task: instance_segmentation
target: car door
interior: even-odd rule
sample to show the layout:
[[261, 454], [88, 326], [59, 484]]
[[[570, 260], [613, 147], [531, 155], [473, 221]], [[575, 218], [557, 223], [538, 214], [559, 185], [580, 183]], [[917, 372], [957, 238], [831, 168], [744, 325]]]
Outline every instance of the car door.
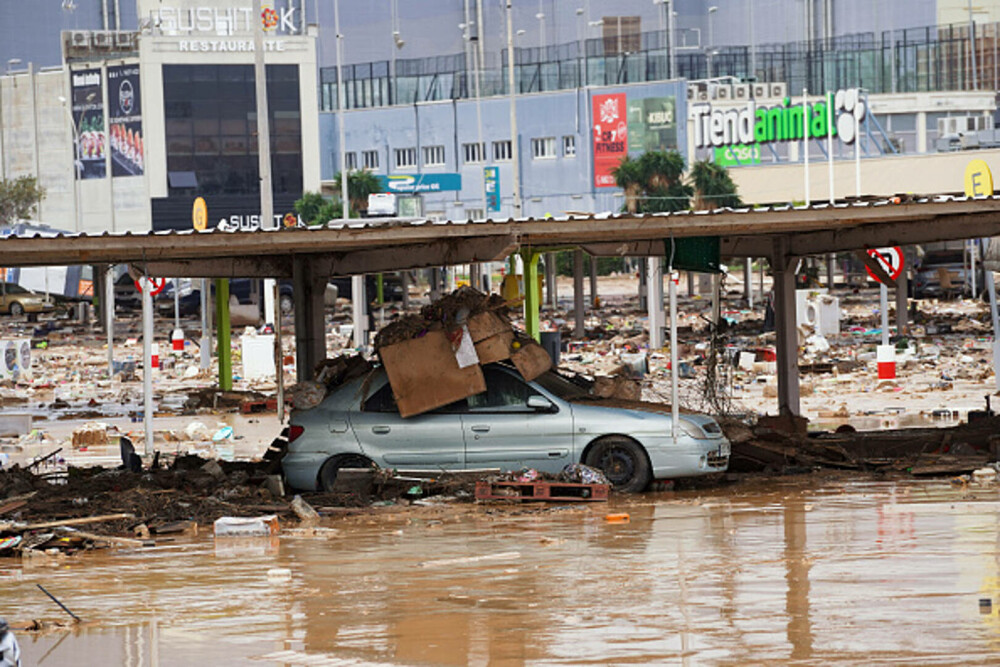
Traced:
[[406, 469], [459, 470], [465, 467], [464, 443], [461, 419], [454, 406], [447, 406], [438, 410], [404, 419], [400, 417], [389, 383], [385, 383], [360, 404], [360, 410], [350, 412], [351, 426], [365, 456], [369, 457], [381, 467]]
[[[466, 463], [469, 468], [489, 468], [516, 469], [528, 467], [547, 472], [558, 472], [567, 464], [574, 461], [573, 420], [571, 408], [565, 403], [555, 401], [530, 385], [514, 373], [498, 366], [488, 366], [483, 369], [488, 391], [467, 399], [467, 409], [461, 414], [466, 446]], [[552, 403], [552, 411], [544, 411], [528, 406], [528, 399], [533, 396], [543, 397]]]

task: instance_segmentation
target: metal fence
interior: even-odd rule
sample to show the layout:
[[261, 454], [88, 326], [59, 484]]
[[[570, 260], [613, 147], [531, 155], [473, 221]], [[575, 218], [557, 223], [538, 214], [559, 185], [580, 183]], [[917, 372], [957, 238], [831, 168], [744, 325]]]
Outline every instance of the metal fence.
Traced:
[[[678, 46], [675, 53], [676, 76], [670, 76], [665, 32], [656, 31], [610, 39], [597, 38], [544, 47], [515, 48], [515, 77], [519, 94], [680, 78], [692, 80], [720, 77], [787, 83], [790, 91], [808, 90], [813, 93], [857, 86], [876, 93], [963, 90], [1000, 90], [999, 23], [971, 25], [961, 24], [847, 35], [830, 39], [759, 45], [752, 51], [748, 46], [726, 46], [708, 49]], [[468, 99], [476, 95], [472, 55], [459, 53], [443, 56], [357, 64], [344, 66], [344, 85], [338, 87], [335, 67], [321, 69], [321, 110], [335, 110], [342, 95], [348, 108], [377, 107], [437, 100]], [[508, 53], [505, 49], [478, 72], [481, 96], [507, 94]]]

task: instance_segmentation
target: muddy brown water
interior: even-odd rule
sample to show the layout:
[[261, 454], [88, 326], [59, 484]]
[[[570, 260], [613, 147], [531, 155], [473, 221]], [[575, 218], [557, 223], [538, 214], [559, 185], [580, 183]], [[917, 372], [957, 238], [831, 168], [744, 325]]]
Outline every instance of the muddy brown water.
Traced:
[[[995, 488], [953, 486], [946, 481], [890, 481], [822, 478], [811, 476], [689, 492], [661, 493], [585, 506], [500, 508], [467, 505], [417, 508], [326, 521], [343, 532], [333, 540], [294, 538], [214, 540], [204, 536], [140, 551], [94, 552], [60, 561], [0, 562], [0, 613], [14, 623], [65, 618], [34, 586], [40, 582], [86, 621], [74, 630], [19, 635], [26, 665], [490, 665], [683, 664], [698, 665], [895, 663], [985, 665], [1000, 662], [1000, 492]], [[289, 583], [268, 581], [271, 568], [291, 569]], [[608, 512], [628, 512], [630, 523], [607, 523]], [[980, 598], [990, 598], [991, 609], [980, 609]]]

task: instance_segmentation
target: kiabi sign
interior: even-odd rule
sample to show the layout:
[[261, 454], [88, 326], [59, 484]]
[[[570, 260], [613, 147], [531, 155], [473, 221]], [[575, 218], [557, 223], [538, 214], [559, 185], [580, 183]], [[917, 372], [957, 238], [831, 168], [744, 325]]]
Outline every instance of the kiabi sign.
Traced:
[[[829, 94], [823, 101], [805, 105], [805, 110], [802, 104], [793, 105], [789, 97], [784, 98], [780, 105], [772, 107], [757, 107], [755, 100], [748, 101], [745, 107], [724, 110], [712, 108], [711, 104], [692, 105], [689, 117], [694, 125], [694, 143], [697, 148], [716, 147], [777, 141], [795, 141], [803, 139], [804, 129], [808, 129], [808, 138], [823, 139], [830, 134], [840, 137], [844, 143], [851, 144], [855, 139], [855, 124], [863, 121], [866, 114], [866, 107], [858, 89], [848, 89]], [[834, 120], [833, 128], [827, 127], [831, 114]], [[827, 113], [832, 107], [832, 114]]]

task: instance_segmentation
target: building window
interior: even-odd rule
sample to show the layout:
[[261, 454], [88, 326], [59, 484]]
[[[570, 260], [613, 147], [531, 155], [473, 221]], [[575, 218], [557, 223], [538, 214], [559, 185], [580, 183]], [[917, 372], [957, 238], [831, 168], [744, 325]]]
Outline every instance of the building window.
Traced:
[[372, 150], [362, 152], [363, 163], [363, 167], [368, 170], [375, 171], [379, 170], [379, 155], [378, 151]]
[[424, 166], [445, 166], [445, 148], [442, 144], [437, 146], [429, 146], [423, 147], [423, 160]]
[[546, 137], [542, 138], [535, 138], [531, 140], [532, 150], [533, 159], [547, 159], [556, 157], [556, 143], [554, 137]]
[[563, 136], [563, 153], [564, 157], [576, 157], [576, 147], [575, 136], [571, 135]]
[[485, 144], [479, 143], [468, 143], [463, 144], [464, 162], [468, 164], [475, 164], [484, 162], [485, 158]]
[[510, 140], [500, 141], [493, 142], [493, 159], [498, 162], [509, 161], [512, 159], [512, 145]]
[[[254, 94], [254, 73], [252, 65], [162, 65], [168, 195], [259, 195], [260, 188]], [[274, 195], [301, 196], [303, 180], [298, 65], [266, 65], [270, 130], [272, 185]]]
[[345, 152], [345, 158], [346, 166], [348, 171], [352, 171], [357, 170], [357, 156], [356, 152]]
[[397, 169], [413, 168], [417, 167], [417, 153], [415, 148], [404, 148], [400, 149], [395, 149], [395, 165]]
[[474, 220], [478, 220], [485, 219], [485, 217], [483, 209], [476, 209], [470, 208], [465, 210], [467, 219]]

